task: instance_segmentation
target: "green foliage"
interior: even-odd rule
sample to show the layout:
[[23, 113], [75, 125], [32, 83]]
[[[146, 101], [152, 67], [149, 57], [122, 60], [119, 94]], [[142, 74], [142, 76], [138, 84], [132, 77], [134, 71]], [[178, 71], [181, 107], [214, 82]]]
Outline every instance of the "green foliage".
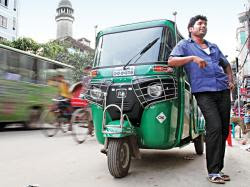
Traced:
[[82, 76], [83, 70], [84, 67], [88, 65], [92, 65], [93, 59], [94, 58], [93, 54], [89, 55], [86, 55], [79, 51], [74, 49], [70, 48], [70, 43], [66, 42], [53, 41], [47, 43], [42, 46], [43, 48], [41, 55], [48, 58], [64, 63], [74, 66], [75, 68], [73, 72], [73, 79], [75, 82], [80, 81]]
[[12, 47], [16, 48], [21, 50], [30, 52], [34, 54], [37, 54], [39, 49], [41, 48], [41, 44], [38, 43], [33, 40], [34, 39], [28, 38], [18, 38], [18, 39], [12, 42]]
[[74, 66], [75, 68], [74, 72], [73, 73], [73, 79], [76, 81], [80, 81], [83, 73], [83, 68], [88, 65], [92, 65], [93, 59], [93, 55], [82, 55], [82, 54], [78, 52], [77, 54], [77, 52], [75, 53], [69, 54], [68, 58], [68, 62], [67, 63]]
[[55, 41], [52, 41], [41, 45], [42, 49], [41, 50], [40, 55], [51, 59], [56, 60], [59, 55], [65, 53], [67, 51], [65, 46], [63, 45], [59, 42]]
[[0, 44], [7, 45], [5, 46], [13, 47], [13, 45], [11, 41], [5, 40], [0, 40]]

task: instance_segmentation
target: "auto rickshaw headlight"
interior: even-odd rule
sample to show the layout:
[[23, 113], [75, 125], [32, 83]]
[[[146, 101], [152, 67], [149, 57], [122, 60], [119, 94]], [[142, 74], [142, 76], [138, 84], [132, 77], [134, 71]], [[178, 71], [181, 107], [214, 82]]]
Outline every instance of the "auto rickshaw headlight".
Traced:
[[90, 95], [92, 98], [93, 99], [99, 101], [101, 100], [102, 93], [101, 89], [97, 88], [92, 88], [94, 89], [90, 90]]
[[150, 85], [147, 87], [147, 92], [149, 96], [154, 97], [160, 97], [162, 95], [163, 91], [162, 85], [158, 83], [154, 83]]

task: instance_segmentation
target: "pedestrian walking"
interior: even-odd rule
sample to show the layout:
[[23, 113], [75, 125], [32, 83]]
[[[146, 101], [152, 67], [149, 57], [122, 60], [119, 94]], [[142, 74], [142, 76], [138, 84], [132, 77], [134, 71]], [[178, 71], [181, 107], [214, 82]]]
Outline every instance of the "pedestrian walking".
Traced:
[[210, 182], [222, 184], [230, 180], [230, 177], [222, 172], [224, 165], [224, 160], [226, 141], [229, 130], [231, 101], [230, 100], [230, 90], [234, 89], [233, 77], [231, 67], [229, 63], [216, 44], [214, 44], [204, 39], [207, 32], [207, 17], [200, 15], [191, 18], [188, 25], [189, 38], [181, 40], [175, 47], [171, 53], [168, 62], [169, 65], [174, 67], [183, 66], [188, 77], [192, 92], [195, 97], [200, 108], [204, 116], [206, 123], [206, 133], [205, 137], [206, 147], [206, 158], [208, 174], [208, 178]]

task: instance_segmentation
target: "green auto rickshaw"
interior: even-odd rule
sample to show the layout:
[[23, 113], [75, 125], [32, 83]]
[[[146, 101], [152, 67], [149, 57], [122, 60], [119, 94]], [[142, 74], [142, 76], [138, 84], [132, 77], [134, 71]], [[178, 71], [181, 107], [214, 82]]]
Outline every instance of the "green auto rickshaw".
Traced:
[[101, 151], [107, 155], [108, 167], [110, 172], [114, 177], [119, 178], [127, 176], [130, 165], [131, 157], [140, 158], [140, 153], [139, 149], [160, 149], [165, 150], [177, 147], [181, 147], [191, 142], [193, 142], [197, 154], [203, 154], [204, 145], [203, 141], [204, 127], [204, 119], [194, 97], [191, 93], [190, 87], [185, 72], [182, 67], [178, 68], [168, 67], [167, 60], [171, 51], [178, 41], [183, 38], [176, 29], [175, 23], [169, 20], [157, 20], [130, 24], [109, 28], [98, 33], [97, 40], [96, 51], [92, 73], [92, 79], [85, 97], [91, 104], [92, 113], [97, 141], [105, 146]]

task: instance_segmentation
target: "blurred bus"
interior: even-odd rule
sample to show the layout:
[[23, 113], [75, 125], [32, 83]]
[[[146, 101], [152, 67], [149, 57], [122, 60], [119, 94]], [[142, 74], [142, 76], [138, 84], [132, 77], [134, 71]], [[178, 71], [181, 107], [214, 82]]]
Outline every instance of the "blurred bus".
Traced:
[[0, 129], [4, 128], [7, 125], [13, 123], [19, 123], [24, 125], [25, 127], [30, 128], [34, 126], [38, 120], [43, 109], [51, 104], [51, 99], [58, 94], [58, 90], [55, 86], [51, 86], [48, 83], [52, 81], [55, 76], [59, 74], [64, 75], [65, 80], [72, 82], [72, 76], [73, 66], [65, 64], [36, 55], [32, 54], [0, 44]]

